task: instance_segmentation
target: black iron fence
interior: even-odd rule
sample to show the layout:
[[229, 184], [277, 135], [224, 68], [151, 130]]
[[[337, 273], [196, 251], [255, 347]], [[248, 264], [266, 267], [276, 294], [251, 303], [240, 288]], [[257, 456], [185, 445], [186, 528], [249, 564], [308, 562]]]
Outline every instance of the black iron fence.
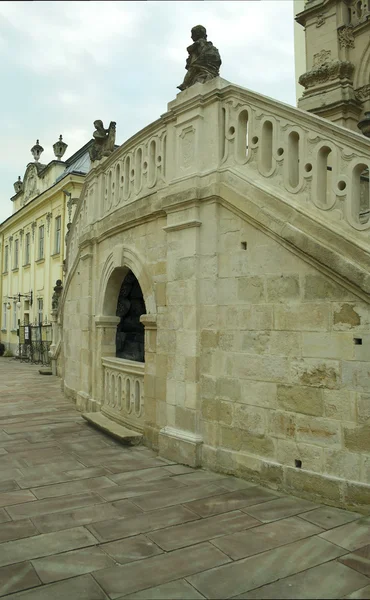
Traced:
[[52, 341], [52, 324], [48, 322], [41, 323], [24, 323], [19, 325], [19, 358], [21, 362], [29, 362], [33, 364], [37, 364], [50, 365], [50, 360], [49, 351]]

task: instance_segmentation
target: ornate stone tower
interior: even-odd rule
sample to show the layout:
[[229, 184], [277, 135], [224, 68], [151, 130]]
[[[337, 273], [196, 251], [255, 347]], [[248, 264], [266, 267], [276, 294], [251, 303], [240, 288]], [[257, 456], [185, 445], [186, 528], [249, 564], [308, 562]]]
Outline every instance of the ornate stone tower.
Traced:
[[303, 96], [298, 100], [299, 108], [312, 112], [353, 130], [359, 132], [358, 123], [362, 121], [361, 130], [365, 133], [367, 118], [366, 112], [370, 111], [370, 0], [306, 0], [303, 11], [296, 15], [296, 21], [305, 28], [306, 58], [307, 72], [300, 76], [299, 82], [304, 88]]

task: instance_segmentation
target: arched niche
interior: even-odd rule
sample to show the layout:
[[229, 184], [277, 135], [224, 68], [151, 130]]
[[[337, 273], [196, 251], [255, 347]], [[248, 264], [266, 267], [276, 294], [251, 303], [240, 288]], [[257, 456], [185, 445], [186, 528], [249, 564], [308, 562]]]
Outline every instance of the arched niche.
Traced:
[[116, 341], [116, 357], [140, 362], [144, 362], [144, 348], [145, 344], [144, 337], [144, 327], [139, 318], [146, 313], [146, 307], [142, 291], [138, 280], [132, 271], [128, 270], [122, 282], [117, 300], [116, 315], [120, 320], [117, 326]]

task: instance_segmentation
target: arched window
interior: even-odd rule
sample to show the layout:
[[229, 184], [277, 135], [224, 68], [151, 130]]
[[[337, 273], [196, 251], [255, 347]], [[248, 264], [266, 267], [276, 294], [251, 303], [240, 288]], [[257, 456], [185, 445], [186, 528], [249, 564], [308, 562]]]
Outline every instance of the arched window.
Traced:
[[117, 327], [116, 340], [116, 357], [140, 362], [144, 362], [144, 327], [140, 322], [140, 316], [146, 313], [145, 303], [139, 282], [133, 273], [129, 271], [123, 281], [119, 294], [117, 305], [116, 315], [120, 318], [120, 322]]

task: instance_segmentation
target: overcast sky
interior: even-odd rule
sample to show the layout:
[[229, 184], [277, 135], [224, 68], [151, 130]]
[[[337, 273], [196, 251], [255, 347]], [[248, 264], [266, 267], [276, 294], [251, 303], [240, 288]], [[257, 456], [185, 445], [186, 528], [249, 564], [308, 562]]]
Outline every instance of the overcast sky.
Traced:
[[293, 0], [205, 1], [178, 1], [90, 1], [78, 2], [66, 1], [0, 2], [0, 78], [2, 91], [0, 105], [0, 222], [12, 214], [12, 204], [9, 199], [14, 194], [13, 183], [19, 175], [23, 178], [27, 164], [33, 160], [30, 149], [38, 138], [45, 150], [39, 162], [46, 163], [54, 158], [52, 146], [61, 133], [68, 147], [64, 160], [92, 137], [94, 119], [102, 119], [106, 127], [112, 119], [117, 122], [117, 144], [121, 143], [165, 112], [169, 101], [174, 99], [185, 74], [186, 48], [191, 42], [189, 29], [198, 23], [206, 26], [209, 40], [219, 49], [222, 58], [221, 75], [226, 80], [287, 103], [295, 105], [294, 47], [293, 38]]

